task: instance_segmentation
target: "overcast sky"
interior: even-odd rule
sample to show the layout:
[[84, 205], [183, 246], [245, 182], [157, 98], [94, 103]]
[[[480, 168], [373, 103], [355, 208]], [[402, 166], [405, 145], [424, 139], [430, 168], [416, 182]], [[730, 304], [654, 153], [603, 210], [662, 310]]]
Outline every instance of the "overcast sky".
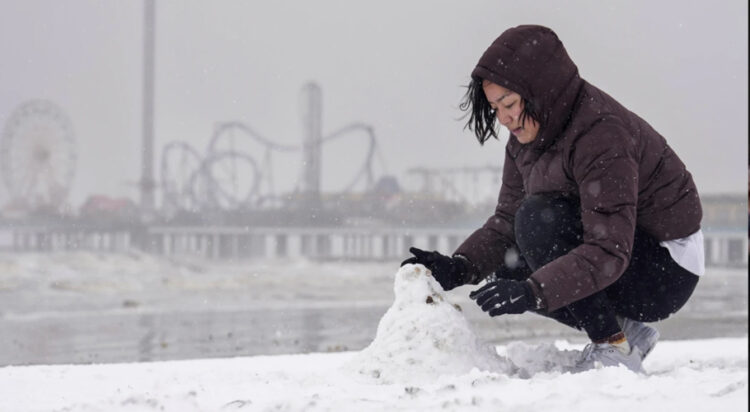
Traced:
[[[503, 30], [523, 23], [543, 24], [556, 31], [585, 79], [602, 88], [657, 129], [687, 164], [703, 193], [731, 192], [745, 193], [748, 138], [748, 13], [746, 0], [707, 1], [434, 1], [233, 1], [205, 2], [177, 0], [156, 2], [156, 167], [164, 143], [183, 139], [204, 152], [217, 121], [242, 121], [278, 143], [300, 144], [302, 136], [300, 89], [310, 80], [319, 83], [323, 93], [323, 134], [357, 120], [374, 126], [383, 163], [378, 163], [379, 170], [404, 178], [404, 171], [417, 166], [442, 167], [501, 165], [504, 140], [480, 147], [459, 119], [458, 105], [471, 71], [482, 52]], [[0, 0], [0, 126], [24, 101], [41, 98], [56, 102], [68, 115], [76, 132], [78, 160], [71, 199], [77, 205], [91, 193], [138, 198], [134, 185], [140, 171], [143, 7], [142, 1]], [[364, 138], [354, 136], [323, 148], [324, 189], [341, 187], [365, 154]], [[288, 170], [278, 174], [278, 185], [291, 189], [302, 163], [299, 154], [277, 154], [273, 160]]]

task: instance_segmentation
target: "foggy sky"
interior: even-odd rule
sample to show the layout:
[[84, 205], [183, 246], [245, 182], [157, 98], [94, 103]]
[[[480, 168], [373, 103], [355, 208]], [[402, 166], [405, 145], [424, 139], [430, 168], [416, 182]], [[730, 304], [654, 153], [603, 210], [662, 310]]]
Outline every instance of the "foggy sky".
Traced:
[[[745, 193], [748, 138], [747, 7], [746, 1], [577, 1], [573, 2], [511, 1], [322, 1], [245, 2], [157, 1], [155, 124], [157, 179], [161, 147], [169, 141], [184, 140], [204, 151], [217, 121], [242, 120], [269, 139], [285, 144], [300, 144], [302, 137], [300, 90], [310, 80], [319, 84], [323, 94], [323, 134], [329, 133], [355, 120], [374, 126], [381, 156], [375, 172], [395, 174], [406, 184], [404, 171], [417, 166], [442, 167], [501, 165], [506, 135], [481, 147], [459, 119], [458, 106], [471, 71], [482, 52], [503, 30], [521, 24], [541, 24], [551, 27], [561, 39], [584, 77], [645, 119], [664, 136], [690, 169], [702, 193]], [[90, 193], [138, 198], [135, 183], [140, 177], [142, 69], [142, 1], [1, 1], [0, 11], [0, 128], [18, 105], [30, 99], [46, 98], [60, 105], [72, 121], [77, 141], [78, 164], [70, 201], [79, 205]], [[340, 189], [364, 157], [364, 139], [355, 136], [323, 148], [323, 189]], [[278, 155], [273, 161], [285, 166], [276, 179], [281, 189], [291, 189], [302, 165], [299, 155]]]

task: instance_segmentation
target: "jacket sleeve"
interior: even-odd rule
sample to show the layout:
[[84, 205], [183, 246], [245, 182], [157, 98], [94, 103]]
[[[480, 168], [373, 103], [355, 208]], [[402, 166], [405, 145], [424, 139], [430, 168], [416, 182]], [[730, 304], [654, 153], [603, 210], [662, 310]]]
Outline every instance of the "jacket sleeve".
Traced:
[[636, 140], [615, 119], [606, 119], [593, 126], [591, 130], [578, 138], [568, 151], [568, 169], [577, 184], [581, 203], [581, 216], [583, 228], [583, 243], [571, 251], [534, 272], [531, 277], [539, 286], [548, 311], [553, 311], [602, 290], [617, 280], [628, 266], [631, 255], [636, 222], [636, 211], [638, 196], [638, 174], [639, 166]]
[[478, 272], [471, 283], [477, 283], [482, 279], [494, 272], [500, 270], [513, 260], [513, 256], [505, 257], [510, 248], [515, 245], [514, 224], [515, 213], [524, 197], [524, 189], [522, 177], [510, 153], [508, 146], [506, 146], [501, 188], [499, 193], [497, 205], [493, 216], [488, 219], [485, 224], [470, 235], [457, 249], [454, 254], [462, 255], [470, 261]]

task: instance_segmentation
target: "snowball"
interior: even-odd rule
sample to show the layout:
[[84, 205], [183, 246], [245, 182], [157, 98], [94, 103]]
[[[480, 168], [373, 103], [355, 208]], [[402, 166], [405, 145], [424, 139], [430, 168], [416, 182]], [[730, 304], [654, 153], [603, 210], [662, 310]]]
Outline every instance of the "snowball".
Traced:
[[459, 375], [467, 373], [476, 368], [480, 370], [508, 374], [513, 367], [506, 359], [499, 357], [494, 349], [482, 343], [473, 332], [460, 307], [450, 302], [439, 284], [424, 266], [407, 264], [400, 268], [396, 274], [394, 287], [395, 301], [380, 321], [375, 338], [371, 344], [352, 358], [343, 368], [358, 375], [373, 378], [383, 383], [419, 381], [432, 381], [443, 375]]

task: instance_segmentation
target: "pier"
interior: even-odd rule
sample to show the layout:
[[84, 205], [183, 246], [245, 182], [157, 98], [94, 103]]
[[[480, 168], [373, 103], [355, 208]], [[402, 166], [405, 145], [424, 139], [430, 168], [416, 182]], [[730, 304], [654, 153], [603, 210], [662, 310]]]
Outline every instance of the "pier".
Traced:
[[[135, 229], [123, 227], [98, 227], [24, 225], [13, 227], [0, 227], [0, 250], [19, 252], [52, 252], [67, 251], [124, 252], [134, 247], [158, 255], [176, 257], [188, 255], [212, 259], [256, 259], [305, 258], [313, 260], [394, 260], [407, 257], [409, 246], [451, 254], [475, 228], [420, 227], [416, 228], [384, 227], [266, 227], [234, 226], [154, 226]], [[748, 265], [748, 235], [742, 231], [725, 229], [713, 230], [709, 226], [703, 230], [707, 266], [738, 267]]]

